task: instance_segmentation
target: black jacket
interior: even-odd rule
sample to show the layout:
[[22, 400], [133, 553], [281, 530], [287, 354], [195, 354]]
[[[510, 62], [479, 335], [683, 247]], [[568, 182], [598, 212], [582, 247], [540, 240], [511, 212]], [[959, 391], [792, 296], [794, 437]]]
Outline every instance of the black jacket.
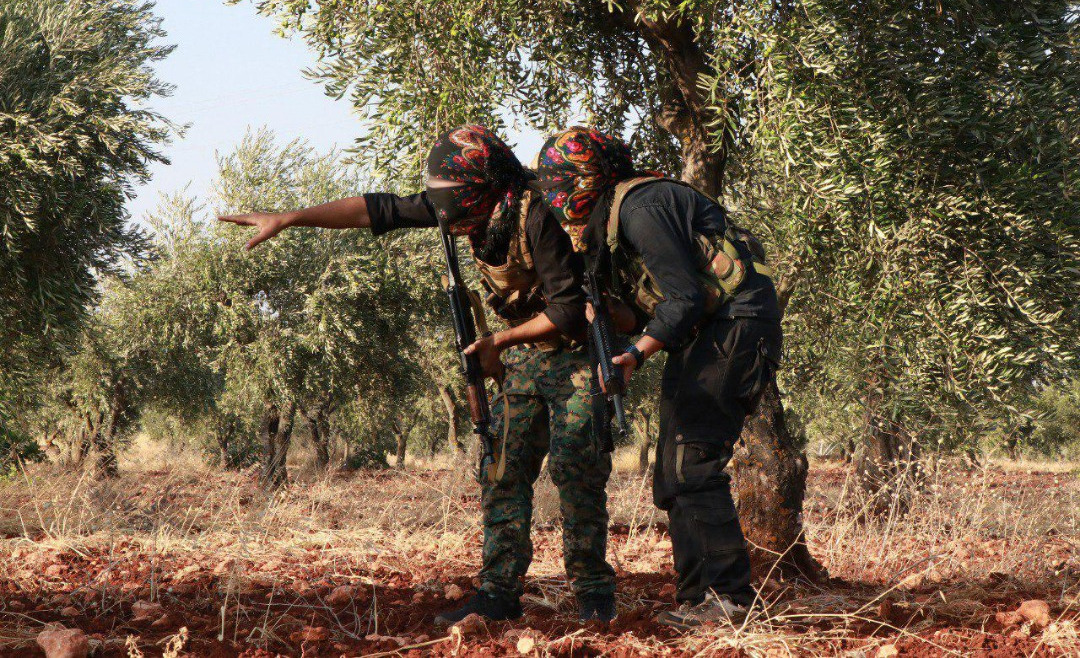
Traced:
[[[526, 237], [547, 306], [544, 313], [564, 335], [576, 339], [583, 338], [586, 325], [582, 276], [583, 270], [582, 259], [574, 251], [569, 237], [542, 203], [534, 202], [526, 220]], [[437, 219], [426, 192], [403, 197], [386, 193], [369, 193], [364, 195], [371, 222], [372, 233], [377, 236], [396, 229], [437, 227]]]

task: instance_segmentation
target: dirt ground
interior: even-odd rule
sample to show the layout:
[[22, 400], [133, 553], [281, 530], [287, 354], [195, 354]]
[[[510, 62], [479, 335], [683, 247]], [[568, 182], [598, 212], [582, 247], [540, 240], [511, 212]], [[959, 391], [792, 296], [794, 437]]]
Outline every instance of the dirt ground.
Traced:
[[1080, 472], [1072, 465], [993, 463], [974, 469], [938, 464], [906, 516], [861, 522], [843, 463], [813, 464], [805, 517], [812, 552], [830, 569], [831, 581], [817, 586], [759, 578], [764, 608], [744, 624], [680, 633], [654, 624], [653, 616], [674, 602], [671, 548], [661, 516], [651, 507], [648, 481], [629, 470], [616, 474], [611, 485], [612, 530], [609, 555], [618, 572], [618, 619], [608, 627], [576, 623], [573, 598], [562, 574], [557, 499], [548, 480], [539, 485], [534, 528], [535, 558], [526, 586], [526, 615], [521, 621], [436, 629], [431, 619], [469, 594], [478, 565], [480, 537], [477, 486], [460, 468], [415, 465], [406, 470], [341, 474], [328, 478], [304, 478], [271, 498], [256, 488], [253, 473], [224, 473], [178, 457], [148, 469], [128, 466], [118, 481], [98, 481], [43, 466], [0, 484], [0, 656], [42, 656], [34, 640], [49, 623], [83, 630], [99, 656], [335, 656], [348, 655], [458, 656], [535, 655], [569, 656], [706, 655], [987, 656], [1080, 655]]

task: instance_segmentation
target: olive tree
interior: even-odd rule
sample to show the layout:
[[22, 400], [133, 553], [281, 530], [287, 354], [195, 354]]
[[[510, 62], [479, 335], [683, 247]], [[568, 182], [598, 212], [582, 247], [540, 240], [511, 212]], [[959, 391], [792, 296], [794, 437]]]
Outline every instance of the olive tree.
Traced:
[[816, 1], [801, 3], [781, 29], [758, 36], [770, 54], [757, 87], [737, 198], [748, 214], [760, 217], [802, 284], [786, 315], [797, 405], [806, 417], [824, 416], [815, 409], [839, 410], [859, 444], [858, 472], [873, 491], [885, 484], [879, 508], [902, 506], [897, 485], [913, 476], [919, 447], [973, 447], [981, 428], [1016, 425], [1029, 411], [1026, 401], [1036, 383], [1057, 380], [1075, 366], [1080, 264], [1080, 192], [1074, 172], [1080, 164], [1080, 84], [1076, 74], [1080, 33], [1075, 4], [1067, 2], [969, 3], [855, 3]]
[[81, 322], [97, 296], [99, 276], [116, 270], [126, 259], [139, 257], [147, 247], [142, 232], [128, 224], [125, 206], [134, 185], [146, 179], [151, 163], [165, 161], [157, 149], [167, 140], [173, 127], [145, 105], [170, 90], [155, 78], [151, 67], [172, 49], [159, 43], [163, 35], [150, 3], [115, 0], [1, 0], [0, 5], [0, 349], [6, 356], [0, 383], [0, 407], [21, 404], [15, 399], [49, 363], [56, 365], [58, 346], [76, 343]]

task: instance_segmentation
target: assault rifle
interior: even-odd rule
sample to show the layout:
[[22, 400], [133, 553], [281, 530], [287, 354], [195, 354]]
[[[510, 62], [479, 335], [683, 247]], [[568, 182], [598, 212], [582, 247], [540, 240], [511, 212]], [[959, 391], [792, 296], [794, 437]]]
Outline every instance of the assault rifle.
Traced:
[[[589, 350], [593, 360], [599, 365], [600, 377], [607, 397], [614, 407], [616, 428], [621, 436], [627, 436], [627, 428], [624, 407], [625, 384], [622, 367], [613, 363], [614, 352], [613, 325], [606, 299], [603, 295], [596, 272], [587, 267], [584, 277], [584, 284], [586, 299], [593, 307], [594, 317], [589, 326]], [[603, 425], [609, 425], [609, 419], [605, 417]]]
[[464, 354], [464, 350], [477, 339], [475, 312], [483, 312], [461, 277], [458, 262], [458, 254], [453, 236], [449, 232], [446, 221], [439, 217], [439, 227], [447, 268], [447, 274], [443, 282], [450, 306], [456, 338], [456, 346], [460, 360], [461, 369], [466, 381], [466, 395], [475, 434], [480, 438], [481, 456], [477, 479], [481, 482], [486, 475], [491, 482], [495, 479], [494, 441], [491, 412], [484, 381], [484, 375], [477, 356]]

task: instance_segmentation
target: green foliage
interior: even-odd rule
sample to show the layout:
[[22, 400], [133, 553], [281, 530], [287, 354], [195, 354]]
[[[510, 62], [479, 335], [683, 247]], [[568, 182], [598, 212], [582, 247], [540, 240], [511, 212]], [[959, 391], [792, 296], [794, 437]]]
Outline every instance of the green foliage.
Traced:
[[80, 323], [96, 297], [98, 276], [115, 271], [125, 259], [142, 257], [146, 250], [145, 236], [127, 223], [126, 203], [134, 183], [145, 179], [152, 163], [164, 160], [156, 149], [168, 139], [172, 127], [144, 105], [149, 101], [170, 91], [154, 78], [149, 66], [167, 55], [171, 48], [156, 44], [163, 35], [149, 3], [114, 0], [1, 0], [0, 5], [0, 295], [0, 350], [9, 356], [0, 386], [26, 387], [48, 358], [55, 359], [57, 344], [74, 342]]
[[1080, 378], [1044, 388], [1035, 399], [1034, 405], [1038, 420], [1026, 446], [1040, 455], [1070, 459], [1080, 458]]
[[[671, 136], [656, 123], [671, 83], [656, 48], [651, 50], [633, 22], [636, 10], [602, 2], [529, 1], [479, 2], [472, 0], [441, 2], [357, 2], [293, 0], [257, 0], [258, 12], [277, 18], [284, 32], [300, 32], [322, 59], [311, 73], [326, 85], [329, 93], [349, 99], [364, 121], [355, 146], [374, 178], [418, 180], [422, 160], [438, 131], [462, 122], [480, 122], [499, 129], [509, 120], [543, 130], [558, 128], [579, 112], [589, 115], [593, 122], [620, 133], [627, 129], [648, 159], [676, 172], [678, 150]], [[677, 8], [658, 2], [641, 2], [643, 14], [657, 19], [662, 15], [686, 17], [698, 27], [702, 41], [711, 44], [730, 7], [724, 2], [681, 2]]]
[[1080, 294], [1077, 171], [1080, 158], [1080, 77], [1076, 76], [1079, 22], [1073, 2], [1040, 0], [1011, 3], [811, 2], [527, 2], [365, 2], [260, 0], [257, 9], [304, 36], [322, 58], [313, 75], [351, 102], [367, 123], [356, 150], [374, 175], [414, 177], [426, 146], [439, 129], [461, 121], [518, 122], [543, 130], [558, 125], [579, 108], [604, 129], [629, 134], [647, 164], [678, 171], [676, 135], [684, 157], [694, 145], [687, 122], [705, 125], [738, 220], [766, 237], [780, 265], [785, 292], [798, 281], [787, 314], [789, 356], [783, 384], [812, 438], [858, 437], [868, 411], [893, 418], [928, 443], [947, 446], [966, 441], [981, 427], [1014, 422], [1032, 382], [1051, 380], [1074, 362], [1080, 316], [1073, 301]]
[[4, 423], [0, 417], [0, 478], [12, 475], [21, 463], [44, 461], [45, 456], [38, 443], [29, 436]]
[[1054, 379], [1076, 363], [1080, 256], [1080, 197], [1074, 172], [1080, 163], [1080, 80], [1073, 74], [1079, 61], [1075, 7], [1065, 1], [972, 5], [968, 3], [880, 3], [852, 8], [849, 2], [803, 2], [779, 30], [756, 35], [770, 55], [754, 101], [758, 109], [741, 165], [751, 176], [736, 188], [738, 201], [781, 249], [783, 269], [801, 282], [786, 315], [792, 368], [784, 379], [803, 412], [811, 416], [824, 397], [850, 412], [848, 425], [860, 426], [869, 390], [881, 395], [880, 413], [895, 417], [925, 441], [947, 446], [967, 440], [963, 431], [978, 422], [1015, 423], [1032, 382]]
[[[431, 294], [436, 279], [431, 239], [410, 235], [376, 240], [367, 232], [290, 229], [252, 252], [242, 250], [248, 237], [242, 229], [212, 221], [201, 202], [174, 195], [150, 218], [160, 258], [110, 294], [105, 306], [125, 309], [124, 345], [146, 345], [145, 367], [151, 374], [140, 389], [159, 415], [186, 419], [181, 427], [157, 417], [158, 432], [197, 437], [208, 452], [235, 466], [249, 461], [255, 433], [268, 403], [283, 409], [292, 404], [308, 418], [324, 424], [323, 432], [371, 449], [387, 443], [378, 437], [400, 422], [421, 427], [439, 408], [427, 404], [430, 413], [416, 413], [448, 372], [447, 327], [441, 315], [440, 296]], [[357, 194], [358, 171], [341, 163], [336, 153], [320, 154], [299, 140], [279, 147], [267, 130], [245, 136], [235, 151], [219, 159], [220, 172], [210, 201], [220, 213], [293, 209]]]

